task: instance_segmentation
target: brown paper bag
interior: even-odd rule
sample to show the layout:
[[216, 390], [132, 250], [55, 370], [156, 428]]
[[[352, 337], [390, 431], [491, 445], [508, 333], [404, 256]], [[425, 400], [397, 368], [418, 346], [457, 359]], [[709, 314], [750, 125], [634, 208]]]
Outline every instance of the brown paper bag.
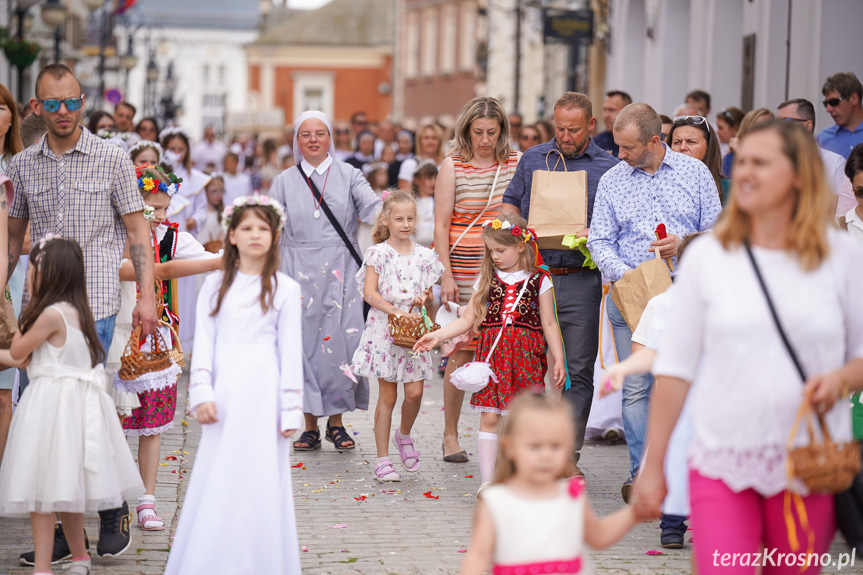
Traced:
[[[565, 161], [563, 173], [554, 171], [563, 156], [556, 149], [549, 152], [546, 156], [547, 171], [537, 170], [533, 172], [528, 224], [537, 234], [539, 248], [564, 250], [569, 249], [561, 244], [564, 236], [577, 233], [587, 227], [588, 194], [587, 189], [587, 172], [582, 170], [571, 172], [566, 171]], [[552, 152], [559, 155], [554, 168], [549, 168], [549, 156]]]
[[[14, 335], [18, 329], [17, 319], [11, 299], [11, 295], [7, 287], [5, 291], [5, 295], [0, 302], [0, 349], [9, 350], [11, 345]], [[11, 367], [0, 364], [0, 371], [3, 371]]]
[[626, 272], [622, 278], [613, 284], [612, 299], [626, 321], [630, 329], [634, 332], [649, 300], [667, 290], [671, 285], [672, 281], [668, 266], [660, 257], [659, 248], [655, 248], [655, 259], [647, 260], [634, 269]]

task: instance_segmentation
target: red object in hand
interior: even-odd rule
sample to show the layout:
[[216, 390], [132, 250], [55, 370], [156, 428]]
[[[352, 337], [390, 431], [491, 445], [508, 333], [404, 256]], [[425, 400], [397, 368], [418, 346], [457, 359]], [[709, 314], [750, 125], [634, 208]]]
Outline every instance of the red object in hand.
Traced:
[[658, 240], [666, 239], [667, 235], [665, 224], [661, 223], [659, 223], [655, 231]]

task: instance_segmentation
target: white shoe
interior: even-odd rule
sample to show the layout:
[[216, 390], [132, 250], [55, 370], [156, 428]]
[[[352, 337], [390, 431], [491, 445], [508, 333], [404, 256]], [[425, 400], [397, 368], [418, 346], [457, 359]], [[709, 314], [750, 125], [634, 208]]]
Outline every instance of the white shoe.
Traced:
[[480, 498], [482, 492], [488, 487], [492, 485], [492, 483], [490, 482], [485, 482], [480, 485], [480, 486], [477, 491], [476, 496], [478, 498]]
[[90, 559], [83, 561], [73, 561], [70, 566], [66, 572], [70, 575], [91, 575], [91, 563]]
[[601, 435], [601, 439], [611, 442], [617, 441], [621, 437], [621, 433], [619, 429], [615, 428], [609, 428], [604, 431]]

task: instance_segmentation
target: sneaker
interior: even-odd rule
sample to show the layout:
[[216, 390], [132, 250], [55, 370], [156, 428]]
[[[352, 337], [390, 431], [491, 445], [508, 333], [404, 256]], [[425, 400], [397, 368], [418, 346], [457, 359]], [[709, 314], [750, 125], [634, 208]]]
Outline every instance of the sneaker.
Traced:
[[632, 489], [634, 481], [634, 477], [631, 477], [623, 483], [621, 490], [621, 494], [623, 499], [626, 504], [629, 504]]
[[[51, 564], [55, 565], [59, 563], [71, 561], [72, 555], [70, 550], [60, 523], [55, 523], [54, 542]], [[35, 566], [35, 550], [22, 553], [19, 557], [19, 564], [23, 566]], [[89, 553], [89, 541], [85, 531], [85, 545]]]
[[128, 549], [131, 544], [130, 527], [132, 516], [127, 503], [123, 502], [123, 507], [99, 512], [100, 518], [100, 534], [97, 546], [97, 556], [102, 557], [111, 557], [120, 555]]
[[668, 549], [681, 549], [684, 544], [684, 535], [678, 531], [669, 529], [670, 530], [663, 530], [660, 537], [661, 547]]
[[609, 428], [604, 431], [601, 435], [602, 439], [609, 442], [609, 443], [617, 441], [621, 437], [620, 431], [616, 428]]

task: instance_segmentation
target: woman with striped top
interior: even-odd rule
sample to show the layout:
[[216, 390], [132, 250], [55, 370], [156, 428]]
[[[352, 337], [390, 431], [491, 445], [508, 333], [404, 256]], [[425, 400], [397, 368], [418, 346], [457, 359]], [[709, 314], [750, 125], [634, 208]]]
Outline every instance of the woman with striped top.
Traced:
[[[495, 98], [480, 97], [472, 100], [465, 105], [457, 118], [450, 156], [443, 160], [435, 189], [435, 248], [445, 268], [441, 281], [441, 303], [449, 310], [451, 306], [467, 305], [473, 291], [473, 284], [480, 270], [484, 251], [482, 224], [493, 219], [500, 212], [502, 196], [515, 172], [521, 153], [512, 150], [508, 117], [499, 102]], [[451, 372], [472, 359], [475, 346], [471, 344], [452, 354], [448, 363], [444, 379], [445, 423], [443, 449], [444, 460], [450, 462], [468, 462], [467, 453], [461, 449], [458, 442], [458, 424], [464, 393], [448, 383]]]

